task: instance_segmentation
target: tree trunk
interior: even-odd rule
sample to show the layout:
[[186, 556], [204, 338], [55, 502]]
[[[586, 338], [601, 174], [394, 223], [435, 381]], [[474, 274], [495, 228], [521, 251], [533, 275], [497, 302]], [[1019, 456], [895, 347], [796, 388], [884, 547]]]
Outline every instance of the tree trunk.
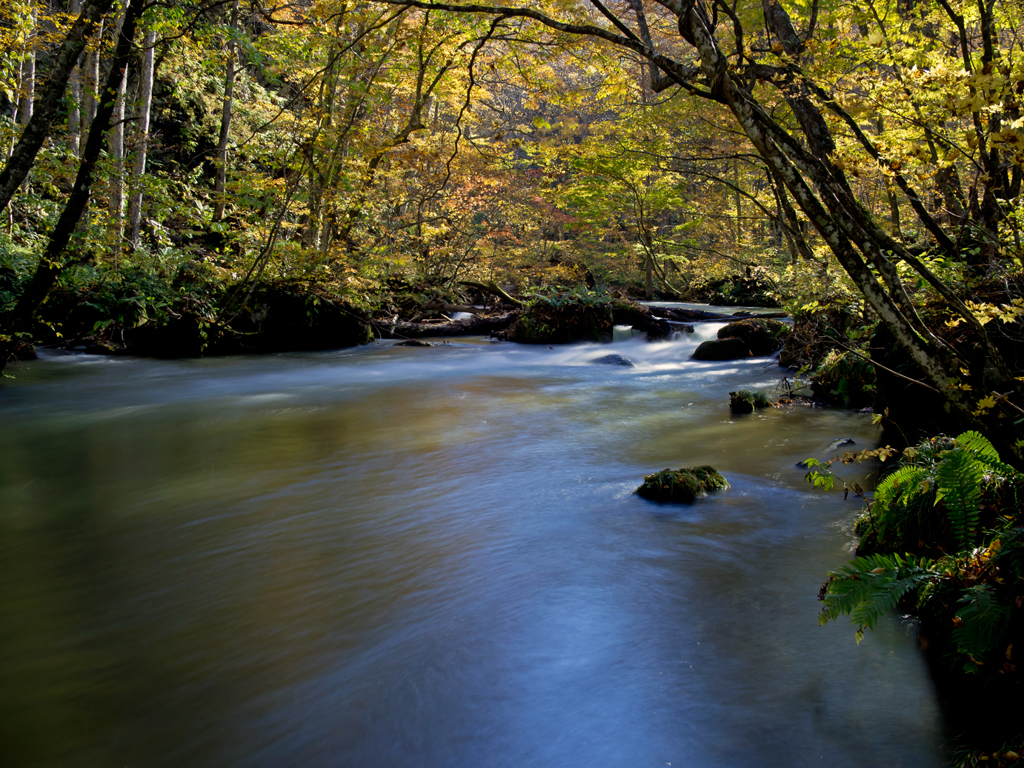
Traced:
[[154, 50], [156, 35], [152, 28], [147, 28], [144, 36], [137, 106], [137, 122], [134, 160], [131, 178], [131, 196], [128, 209], [128, 217], [130, 230], [129, 239], [133, 247], [138, 245], [141, 227], [143, 192], [141, 186], [146, 167], [149, 140], [150, 120], [155, 63]]
[[742, 230], [741, 226], [742, 208], [742, 198], [739, 183], [739, 160], [735, 157], [733, 161], [735, 221], [734, 244], [738, 247], [742, 240]]
[[45, 83], [38, 91], [32, 118], [28, 122], [2, 171], [0, 171], [0, 210], [6, 208], [14, 194], [28, 175], [36, 156], [60, 111], [70, 73], [83, 49], [88, 35], [96, 25], [99, 18], [112, 6], [113, 0], [86, 0], [82, 12], [68, 33], [52, 61], [52, 67]]
[[10, 315], [0, 325], [10, 334], [5, 338], [0, 336], [0, 371], [4, 367], [17, 342], [18, 336], [29, 330], [35, 313], [46, 298], [55, 281], [68, 265], [65, 253], [89, 200], [95, 171], [114, 110], [114, 104], [120, 83], [132, 54], [132, 41], [143, 4], [141, 0], [128, 6], [121, 32], [116, 41], [109, 74], [103, 90], [105, 98], [101, 99], [84, 148], [83, 158], [78, 170], [73, 188], [59, 219], [51, 232], [49, 241], [32, 278]]
[[18, 117], [18, 123], [23, 126], [27, 126], [33, 115], [35, 98], [36, 62], [35, 42], [37, 11], [34, 5], [30, 9], [31, 20], [30, 24], [32, 31], [29, 38], [26, 42], [25, 49], [21, 63], [21, 82], [20, 105]]
[[217, 165], [214, 190], [215, 206], [213, 222], [222, 222], [225, 211], [225, 192], [229, 142], [233, 108], [233, 98], [236, 64], [236, 45], [234, 36], [238, 25], [239, 7], [238, 0], [233, 0], [230, 21], [231, 36], [227, 45], [227, 60], [225, 73], [223, 107], [217, 154]]
[[[73, 158], [78, 158], [80, 150], [82, 87], [82, 69], [80, 65], [81, 55], [77, 60], [70, 77], [68, 102], [67, 106], [68, 114], [68, 135], [67, 152]], [[81, 12], [81, 0], [70, 0], [69, 7], [69, 14], [76, 15]]]
[[[110, 220], [109, 232], [114, 263], [118, 264], [122, 247], [124, 216], [124, 188], [125, 154], [124, 150], [127, 84], [127, 69], [126, 67], [117, 86], [107, 151], [112, 163], [108, 203]], [[115, 28], [115, 40], [121, 36], [124, 19], [128, 5], [127, 3]], [[143, 0], [135, 0], [138, 4]]]
[[[83, 73], [84, 87], [82, 113], [81, 119], [82, 125], [82, 133], [87, 135], [90, 127], [95, 117], [98, 105], [97, 95], [100, 88], [100, 69], [101, 59], [99, 47], [103, 38], [104, 24], [101, 20], [96, 34], [94, 47], [87, 51], [83, 59]], [[80, 148], [84, 154], [84, 145]]]

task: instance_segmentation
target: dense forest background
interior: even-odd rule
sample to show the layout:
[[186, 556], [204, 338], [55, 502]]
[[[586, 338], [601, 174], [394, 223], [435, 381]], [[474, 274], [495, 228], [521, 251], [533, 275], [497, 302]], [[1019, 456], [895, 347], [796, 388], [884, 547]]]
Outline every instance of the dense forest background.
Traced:
[[787, 362], [813, 370], [825, 354], [811, 337], [828, 331], [834, 379], [866, 365], [916, 383], [930, 410], [952, 413], [956, 428], [976, 428], [1015, 464], [1024, 461], [1024, 442], [1011, 433], [1024, 415], [1020, 373], [1021, 239], [1024, 68], [1019, 61], [1021, 9], [1015, 2], [776, 2], [550, 2], [522, 7], [387, 0], [376, 2], [144, 2], [16, 0], [0, 19], [0, 136], [7, 159], [0, 177], [0, 364], [44, 343], [172, 356], [352, 344], [369, 339], [369, 327], [315, 321], [328, 308], [340, 317], [418, 320], [498, 297], [516, 304], [543, 289], [610, 290], [635, 297], [784, 305], [793, 316], [816, 318]]
[[[3, 86], [1, 136], [8, 159], [0, 178], [4, 360], [35, 343], [86, 338], [165, 354], [214, 352], [230, 333], [255, 333], [276, 295], [301, 316], [328, 300], [377, 316], [416, 315], [425, 303], [466, 304], [473, 285], [499, 295], [551, 286], [617, 287], [635, 296], [783, 302], [796, 314], [831, 308], [880, 322], [916, 367], [911, 377], [1018, 460], [1023, 446], [1003, 434], [1023, 413], [1015, 339], [1024, 301], [1019, 294], [1024, 69], [1019, 62], [1020, 7], [1014, 2], [777, 3], [551, 2], [525, 8], [396, 0], [381, 2], [182, 2], [124, 5], [104, 0], [56, 4], [17, 0], [3, 11], [0, 69]], [[188, 316], [196, 338], [186, 344], [161, 336], [159, 328]]]

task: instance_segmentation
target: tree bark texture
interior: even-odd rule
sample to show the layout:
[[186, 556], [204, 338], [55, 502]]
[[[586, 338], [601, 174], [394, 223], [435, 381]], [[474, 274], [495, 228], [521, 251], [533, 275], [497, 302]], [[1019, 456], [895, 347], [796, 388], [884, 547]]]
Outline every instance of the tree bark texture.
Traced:
[[[122, 72], [117, 86], [107, 146], [108, 155], [112, 163], [109, 192], [108, 209], [110, 220], [110, 235], [112, 254], [116, 265], [120, 256], [123, 233], [124, 208], [125, 128], [127, 89], [127, 67]], [[121, 35], [125, 16], [131, 3], [127, 3], [116, 25], [114, 35], [116, 41]], [[137, 4], [143, 0], [135, 0]]]
[[213, 222], [221, 222], [224, 216], [226, 204], [224, 193], [225, 193], [228, 158], [228, 148], [233, 110], [234, 87], [236, 76], [236, 44], [234, 36], [238, 26], [239, 5], [237, 0], [233, 0], [230, 21], [231, 36], [227, 44], [227, 58], [224, 83], [224, 93], [220, 131], [217, 154], [217, 163], [214, 192], [216, 202], [213, 217]]
[[155, 31], [149, 26], [144, 34], [137, 106], [137, 122], [135, 136], [135, 151], [130, 185], [131, 193], [128, 210], [128, 218], [130, 230], [129, 239], [133, 246], [137, 246], [139, 241], [142, 215], [143, 191], [141, 186], [146, 167], [149, 137], [155, 61], [154, 48], [156, 37]]
[[[67, 146], [68, 154], [74, 158], [78, 158], [80, 150], [82, 90], [82, 69], [81, 65], [82, 57], [79, 55], [71, 73], [68, 88], [68, 100], [67, 104], [68, 118], [68, 142]], [[72, 0], [69, 4], [69, 13], [76, 17], [81, 11], [81, 0]]]

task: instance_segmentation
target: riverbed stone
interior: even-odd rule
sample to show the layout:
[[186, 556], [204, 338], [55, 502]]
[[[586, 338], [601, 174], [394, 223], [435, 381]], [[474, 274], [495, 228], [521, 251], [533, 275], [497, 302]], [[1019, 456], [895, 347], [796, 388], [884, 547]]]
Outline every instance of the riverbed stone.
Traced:
[[752, 356], [758, 357], [771, 355], [782, 348], [786, 336], [790, 330], [790, 326], [777, 320], [761, 318], [750, 318], [728, 324], [719, 330], [717, 335], [719, 340], [732, 339], [740, 339], [745, 342]]
[[690, 503], [714, 490], [728, 488], [729, 484], [719, 472], [709, 465], [687, 467], [676, 470], [666, 469], [644, 477], [644, 482], [636, 489], [635, 493], [646, 499], [663, 502]]
[[758, 392], [752, 392], [748, 390], [740, 390], [735, 392], [730, 392], [730, 410], [735, 414], [746, 414], [754, 412], [755, 409], [770, 408], [775, 404], [765, 394]]
[[626, 357], [616, 354], [610, 354], [588, 361], [594, 364], [615, 365], [625, 367], [635, 367], [635, 363]]
[[738, 338], [706, 340], [697, 347], [692, 356], [694, 360], [711, 361], [724, 361], [751, 357], [751, 351], [745, 340]]

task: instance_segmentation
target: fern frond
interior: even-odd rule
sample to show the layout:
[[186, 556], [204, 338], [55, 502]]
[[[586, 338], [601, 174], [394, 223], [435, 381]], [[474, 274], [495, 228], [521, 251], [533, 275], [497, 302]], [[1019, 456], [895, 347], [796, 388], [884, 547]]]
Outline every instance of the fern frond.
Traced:
[[875, 503], [883, 506], [887, 506], [909, 492], [914, 493], [920, 490], [920, 484], [927, 474], [923, 468], [914, 466], [904, 466], [888, 476], [877, 486], [874, 496]]
[[946, 454], [937, 469], [936, 476], [936, 503], [942, 501], [945, 505], [955, 534], [961, 548], [968, 548], [973, 543], [979, 523], [979, 505], [982, 495], [985, 467], [975, 456], [961, 448], [956, 448]]
[[978, 460], [998, 478], [1013, 482], [1019, 483], [1024, 482], [1024, 475], [1013, 467], [998, 460], [994, 460], [984, 456], [978, 455]]
[[983, 659], [993, 650], [1005, 634], [1009, 624], [1010, 608], [1008, 604], [1000, 602], [993, 589], [992, 585], [985, 583], [968, 588], [958, 602], [962, 607], [956, 612], [956, 617], [959, 621], [952, 634], [959, 652], [972, 660], [964, 666], [967, 671], [976, 672]]
[[979, 457], [999, 462], [1000, 458], [998, 453], [989, 440], [976, 431], [967, 431], [956, 437], [955, 441], [957, 448], [974, 453]]
[[825, 604], [819, 617], [820, 624], [847, 614], [854, 623], [859, 625], [858, 637], [864, 628], [873, 629], [879, 618], [896, 608], [902, 599], [923, 584], [937, 577], [931, 569], [931, 561], [912, 557], [902, 558], [898, 555], [877, 554], [858, 558], [831, 575], [823, 590], [822, 599]]

